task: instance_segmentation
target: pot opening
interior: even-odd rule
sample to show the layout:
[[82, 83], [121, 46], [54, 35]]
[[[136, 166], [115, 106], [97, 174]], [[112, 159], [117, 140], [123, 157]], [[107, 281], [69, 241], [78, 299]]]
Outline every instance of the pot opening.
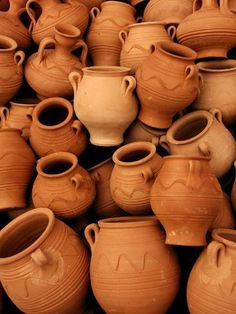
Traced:
[[120, 157], [120, 161], [125, 162], [134, 162], [142, 159], [146, 157], [150, 154], [150, 151], [146, 150], [134, 150], [134, 151], [126, 153], [122, 156]]
[[1, 43], [0, 41], [0, 49], [8, 49], [12, 47], [8, 44], [3, 42]]
[[178, 128], [173, 136], [174, 140], [179, 141], [183, 141], [188, 140], [196, 136], [202, 132], [206, 127], [208, 123], [208, 122], [207, 118], [203, 117], [201, 117], [188, 122], [189, 123], [185, 125]]
[[51, 105], [51, 106], [41, 111], [41, 112], [38, 119], [41, 124], [48, 126], [54, 126], [59, 124], [63, 122], [68, 116], [69, 112], [67, 108], [61, 105], [57, 104], [53, 105]]
[[186, 59], [186, 58], [191, 60], [196, 58], [197, 56], [197, 54], [189, 48], [187, 47], [185, 47], [179, 44], [166, 42], [161, 42], [157, 45], [165, 52], [173, 56]]
[[5, 258], [10, 257], [19, 253], [31, 246], [43, 233], [47, 227], [49, 222], [49, 218], [44, 215], [36, 215], [28, 218], [28, 220], [24, 220], [24, 222], [17, 224], [11, 230], [11, 232], [7, 233], [7, 236], [1, 240], [0, 258]]
[[232, 234], [228, 233], [230, 234], [226, 233], [218, 233], [218, 237], [219, 236], [225, 239], [226, 240], [236, 243], [236, 233], [234, 234]]
[[69, 170], [73, 165], [73, 163], [67, 160], [62, 160], [58, 161], [54, 161], [50, 162], [46, 165], [44, 167], [42, 170], [45, 174], [52, 175], [57, 175], [65, 172]]

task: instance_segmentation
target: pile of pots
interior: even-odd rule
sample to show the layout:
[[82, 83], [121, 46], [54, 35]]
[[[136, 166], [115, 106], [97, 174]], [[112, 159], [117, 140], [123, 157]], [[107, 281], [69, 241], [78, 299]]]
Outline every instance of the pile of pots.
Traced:
[[236, 313], [236, 232], [235, 227], [236, 193], [235, 169], [236, 151], [235, 133], [236, 121], [236, 0], [132, 0], [128, 1], [76, 0], [0, 0], [0, 225], [0, 313], [94, 313], [141, 314], [188, 313], [195, 314]]

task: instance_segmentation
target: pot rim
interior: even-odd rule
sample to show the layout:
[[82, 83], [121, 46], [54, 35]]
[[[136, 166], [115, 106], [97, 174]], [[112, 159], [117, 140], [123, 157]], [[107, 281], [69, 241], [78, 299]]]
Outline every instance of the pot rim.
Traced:
[[[232, 229], [221, 228], [217, 228], [212, 231], [212, 236], [213, 240], [215, 240], [226, 245], [227, 246], [231, 247], [236, 248], [236, 230]], [[235, 242], [227, 239], [222, 234], [230, 235], [234, 235], [235, 237]]]
[[13, 39], [9, 37], [4, 35], [0, 35], [0, 44], [4, 44], [9, 45], [9, 48], [0, 48], [0, 52], [8, 52], [16, 50], [18, 46], [16, 41]]
[[[200, 71], [210, 73], [221, 73], [235, 71], [236, 69], [236, 60], [232, 59], [233, 60], [229, 59], [227, 60], [211, 61], [199, 62], [197, 65]], [[221, 64], [226, 66], [228, 65], [231, 67], [219, 68], [214, 68], [208, 67], [211, 65], [216, 66]]]
[[210, 161], [211, 158], [206, 156], [200, 156], [188, 155], [190, 156], [186, 155], [171, 155], [167, 156], [164, 156], [163, 159], [184, 159], [199, 160]]
[[[176, 121], [175, 121], [169, 129], [166, 134], [166, 137], [169, 143], [177, 145], [181, 145], [193, 142], [201, 137], [208, 131], [214, 120], [214, 117], [210, 112], [202, 110], [198, 110], [187, 114]], [[207, 123], [203, 130], [201, 132], [194, 136], [185, 140], [176, 140], [175, 138], [175, 134], [184, 126], [191, 123], [193, 121], [199, 119], [199, 118], [203, 118], [207, 119]]]
[[46, 227], [39, 237], [31, 244], [29, 246], [18, 253], [15, 254], [7, 257], [0, 257], [0, 265], [8, 264], [16, 261], [24, 257], [37, 249], [45, 240], [51, 232], [54, 226], [56, 220], [55, 216], [51, 210], [47, 208], [35, 208], [19, 216], [13, 220], [8, 224], [0, 231], [1, 233], [1, 239], [4, 239], [4, 237], [7, 237], [10, 232], [15, 230], [17, 225], [18, 226], [22, 225], [26, 220], [27, 223], [27, 218], [30, 217], [34, 217], [35, 215], [35, 219], [39, 216], [46, 216], [48, 219], [48, 223]]
[[154, 216], [138, 216], [116, 217], [103, 219], [98, 221], [98, 224], [100, 228], [107, 229], [118, 229], [129, 228], [133, 227], [134, 228], [147, 226], [154, 225], [160, 225], [160, 223], [156, 216], [152, 215]]
[[[36, 169], [39, 175], [49, 178], [56, 178], [64, 176], [71, 172], [77, 167], [78, 163], [77, 156], [71, 153], [67, 152], [55, 152], [57, 153], [52, 153], [39, 159], [37, 163]], [[69, 162], [71, 163], [71, 167], [65, 171], [61, 173], [55, 174], [48, 174], [43, 171], [46, 165], [50, 164], [53, 162], [58, 162], [60, 161]]]
[[[35, 123], [39, 128], [47, 130], [53, 130], [58, 129], [66, 125], [73, 117], [73, 107], [69, 101], [63, 98], [59, 97], [53, 97], [45, 99], [38, 103], [33, 112], [32, 116], [33, 120], [32, 125]], [[68, 113], [67, 116], [64, 121], [61, 122], [55, 125], [50, 126], [42, 124], [39, 120], [39, 116], [43, 111], [49, 107], [48, 105], [58, 105], [63, 107], [67, 109]]]
[[118, 6], [122, 6], [130, 9], [133, 11], [134, 14], [136, 11], [136, 9], [131, 5], [127, 3], [119, 1], [107, 1], [103, 2], [100, 6], [102, 10], [105, 6], [106, 6], [110, 4], [114, 4]]
[[156, 25], [160, 25], [165, 26], [168, 24], [163, 21], [149, 21], [147, 22], [143, 22], [130, 24], [128, 25], [128, 29], [129, 29], [141, 26]]
[[[71, 24], [69, 24], [61, 22], [62, 23], [57, 23], [54, 27], [54, 32], [57, 34], [67, 38], [76, 38], [80, 36], [81, 34], [81, 32], [79, 28]], [[64, 32], [63, 30], [64, 28]]]
[[112, 157], [110, 157], [102, 161], [97, 164], [96, 164], [88, 169], [87, 171], [90, 172], [104, 165], [110, 161], [114, 162], [112, 161]]
[[[145, 163], [151, 159], [156, 153], [156, 146], [152, 143], [150, 142], [141, 141], [137, 142], [129, 143], [117, 149], [114, 153], [112, 157], [113, 160], [116, 165], [128, 167], [137, 166]], [[133, 152], [133, 151], [137, 152], [138, 151], [143, 151], [145, 150], [149, 152], [147, 156], [138, 160], [130, 162], [121, 161], [120, 158], [124, 155], [126, 155]]]
[[[182, 60], [187, 61], [195, 61], [197, 58], [197, 53], [189, 47], [179, 44], [169, 41], [161, 41], [156, 44], [156, 48], [166, 55]], [[173, 48], [173, 52], [170, 52], [169, 49], [170, 49]], [[180, 55], [176, 54], [175, 53], [176, 50]]]
[[10, 101], [9, 100], [10, 105], [18, 106], [23, 107], [36, 107], [41, 101], [39, 99], [35, 98], [17, 98], [15, 99], [14, 99]]
[[124, 76], [129, 74], [131, 70], [131, 68], [119, 66], [89, 66], [91, 67], [86, 67], [82, 68], [83, 73], [87, 75], [90, 74], [96, 74], [97, 76], [102, 75], [103, 77], [104, 73], [106, 76], [114, 76], [115, 73], [117, 77], [118, 76], [121, 76], [121, 73]]

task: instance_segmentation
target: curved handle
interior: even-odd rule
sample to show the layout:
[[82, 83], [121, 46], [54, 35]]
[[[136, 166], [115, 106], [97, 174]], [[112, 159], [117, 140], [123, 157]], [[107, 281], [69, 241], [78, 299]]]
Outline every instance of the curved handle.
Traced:
[[159, 143], [159, 137], [155, 136], [153, 136], [151, 141], [152, 143], [153, 144], [157, 147]]
[[198, 69], [196, 65], [189, 65], [185, 68], [185, 72], [186, 76], [185, 80], [189, 80], [195, 77], [198, 73]]
[[222, 124], [223, 124], [222, 115], [222, 111], [221, 113], [220, 109], [215, 108], [211, 108], [209, 111], [218, 121], [219, 122]]
[[22, 51], [21, 50], [17, 51], [14, 55], [14, 61], [17, 66], [17, 69], [18, 73], [22, 73], [23, 72], [22, 65], [25, 59], [25, 53]]
[[100, 13], [100, 9], [96, 7], [93, 7], [90, 12], [90, 17], [91, 15], [92, 21], [93, 21], [97, 18]]
[[81, 122], [78, 120], [74, 120], [71, 127], [72, 127], [72, 128], [75, 132], [77, 136], [81, 131], [83, 126]]
[[157, 49], [158, 44], [157, 43], [153, 44], [155, 43], [152, 43], [149, 48], [149, 52], [150, 54], [154, 53]]
[[162, 135], [160, 138], [159, 143], [160, 141], [160, 146], [164, 148], [169, 154], [170, 152], [169, 143], [167, 139], [166, 135]]
[[34, 108], [32, 107], [30, 108], [28, 108], [26, 112], [26, 117], [32, 121], [32, 116]]
[[143, 178], [145, 183], [146, 183], [152, 179], [153, 179], [154, 175], [153, 171], [150, 167], [146, 167], [146, 168], [142, 170], [141, 174]]
[[90, 246], [92, 253], [93, 251], [93, 249], [97, 239], [99, 232], [99, 228], [97, 224], [94, 223], [89, 225], [85, 228], [84, 234], [86, 239]]
[[95, 184], [96, 182], [96, 184], [100, 182], [100, 173], [97, 171], [96, 171], [92, 173], [91, 176], [91, 177], [94, 182]]
[[80, 58], [80, 62], [81, 60], [82, 67], [86, 67], [86, 63], [88, 52], [88, 47], [86, 43], [81, 39], [76, 43], [76, 44], [73, 50], [75, 50], [81, 47], [82, 47], [82, 52]]
[[177, 29], [174, 25], [173, 25], [172, 25], [168, 27], [167, 30], [168, 35], [172, 38], [173, 41], [175, 37], [176, 37]]
[[136, 18], [136, 23], [142, 23], [143, 22], [143, 18], [144, 17], [140, 16]]
[[122, 81], [121, 86], [121, 88], [124, 94], [124, 96], [127, 96], [128, 94], [133, 92], [133, 91], [136, 87], [136, 79], [132, 76], [125, 76]]
[[83, 75], [79, 72], [71, 72], [69, 75], [69, 80], [72, 86], [74, 91], [74, 95], [76, 95], [78, 90], [79, 84], [81, 82], [82, 78]]
[[211, 157], [211, 152], [209, 146], [207, 142], [201, 142], [198, 144], [198, 148], [200, 152], [200, 153], [207, 157]]
[[5, 128], [7, 127], [6, 122], [9, 117], [9, 109], [6, 107], [1, 107], [0, 109], [0, 113], [1, 127]]
[[44, 55], [44, 51], [48, 45], [54, 44], [53, 45], [55, 46], [56, 45], [56, 41], [51, 37], [47, 37], [43, 39], [42, 39], [39, 45], [38, 54], [38, 59], [39, 63], [41, 63], [43, 59]]
[[127, 41], [128, 35], [127, 31], [123, 30], [122, 29], [119, 33], [119, 39], [123, 47], [125, 44], [126, 39]]
[[45, 266], [49, 262], [47, 257], [45, 253], [44, 253], [42, 249], [37, 249], [37, 250], [32, 253], [31, 252], [31, 257], [33, 261], [37, 266], [41, 267]]
[[209, 262], [212, 266], [219, 267], [219, 258], [220, 252], [223, 252], [225, 255], [225, 246], [221, 243], [217, 241], [213, 241], [208, 245], [207, 250], [207, 255]]
[[199, 71], [198, 75], [199, 85], [198, 90], [198, 94], [202, 93], [201, 92], [201, 88], [202, 89], [204, 84], [204, 80], [202, 75]]
[[71, 179], [72, 184], [76, 185], [75, 186], [75, 191], [77, 191], [82, 184], [84, 180], [82, 175], [78, 173], [74, 175]]
[[33, 26], [31, 26], [30, 27], [31, 31], [33, 29], [31, 28], [35, 26], [37, 21], [36, 21], [34, 13], [31, 12], [34, 12], [32, 8], [29, 6], [33, 3], [37, 3], [37, 5], [39, 5], [41, 7], [39, 2], [36, 0], [28, 0], [26, 4], [26, 9], [27, 13], [29, 16], [31, 20]]
[[200, 4], [199, 5], [199, 0], [194, 0], [193, 5], [193, 13], [198, 10], [202, 7], [202, 3]]

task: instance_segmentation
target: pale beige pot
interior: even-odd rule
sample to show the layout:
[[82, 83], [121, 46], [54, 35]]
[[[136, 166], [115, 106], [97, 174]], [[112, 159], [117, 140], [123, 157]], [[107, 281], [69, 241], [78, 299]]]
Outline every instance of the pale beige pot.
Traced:
[[79, 119], [85, 126], [88, 130], [90, 134], [90, 142], [95, 145], [100, 146], [113, 146], [120, 145], [123, 141], [123, 134], [128, 127], [133, 121], [137, 115], [138, 111], [137, 99], [134, 94], [134, 90], [136, 86], [136, 81], [134, 77], [129, 75], [129, 68], [121, 67], [112, 67], [95, 66], [91, 67], [83, 68], [83, 76], [78, 72], [72, 72], [69, 77], [74, 90], [74, 107], [75, 113]]
[[184, 155], [189, 156], [193, 155], [198, 156], [206, 156], [210, 157], [210, 165], [215, 175], [219, 178], [223, 176], [231, 167], [236, 157], [236, 144], [234, 138], [224, 125], [222, 122], [222, 117], [220, 111], [217, 109], [213, 109], [209, 111], [198, 111], [187, 114], [172, 124], [165, 136], [161, 137], [160, 144], [173, 155]]
[[142, 64], [145, 59], [152, 53], [152, 46], [158, 42], [163, 41], [171, 41], [175, 37], [176, 31], [175, 26], [169, 26], [166, 31], [164, 22], [143, 22], [129, 25], [127, 31], [123, 30], [119, 33], [119, 37], [122, 44], [122, 48], [120, 58], [120, 65], [132, 68], [131, 69], [131, 73], [135, 73], [138, 66]]
[[223, 122], [228, 125], [236, 124], [236, 95], [235, 91], [236, 81], [236, 60], [223, 60], [221, 61], [215, 61], [201, 62], [197, 64], [200, 73], [202, 77], [202, 83], [200, 88], [200, 92], [198, 96], [195, 100], [193, 106], [194, 110], [208, 110], [212, 108], [217, 108], [221, 110], [222, 114]]

